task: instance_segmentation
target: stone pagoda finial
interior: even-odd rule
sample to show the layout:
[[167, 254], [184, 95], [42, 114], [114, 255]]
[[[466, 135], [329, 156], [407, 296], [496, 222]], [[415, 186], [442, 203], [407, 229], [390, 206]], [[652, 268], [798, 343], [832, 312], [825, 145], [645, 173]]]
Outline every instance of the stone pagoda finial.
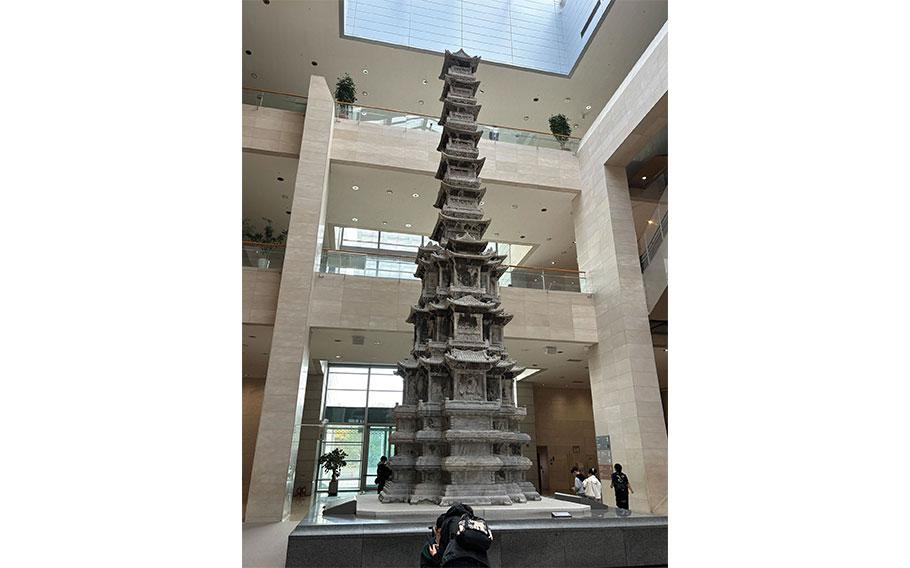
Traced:
[[442, 95], [443, 109], [438, 123], [444, 128], [437, 150], [442, 154], [436, 176], [441, 184], [434, 207], [440, 210], [431, 238], [438, 243], [418, 248], [416, 277], [421, 278], [422, 288], [418, 303], [412, 307], [407, 322], [415, 326], [410, 357], [398, 362], [398, 374], [404, 378], [403, 403], [393, 410], [397, 428], [391, 437], [396, 453], [389, 461], [395, 475], [380, 495], [381, 502], [430, 502], [445, 506], [458, 502], [473, 505], [506, 505], [540, 499], [539, 493], [524, 477], [532, 462], [521, 454], [521, 446], [531, 439], [518, 428], [527, 411], [513, 400], [513, 381], [524, 369], [509, 358], [503, 343], [503, 327], [513, 318], [501, 308], [498, 280], [505, 271], [504, 256], [490, 252], [483, 236], [491, 220], [483, 218], [480, 202], [485, 192], [479, 178], [485, 159], [479, 157], [478, 144], [482, 134], [476, 123], [480, 108], [475, 97], [480, 84], [474, 76], [481, 60], [462, 51], [446, 52], [440, 79], [444, 82]]

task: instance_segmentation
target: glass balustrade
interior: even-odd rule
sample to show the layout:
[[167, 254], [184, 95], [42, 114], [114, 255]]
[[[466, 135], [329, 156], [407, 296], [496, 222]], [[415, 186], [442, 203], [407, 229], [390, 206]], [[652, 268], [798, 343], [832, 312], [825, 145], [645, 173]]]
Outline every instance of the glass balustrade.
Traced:
[[242, 88], [242, 103], [258, 107], [264, 107], [306, 113], [307, 97], [279, 92]]
[[[443, 129], [438, 123], [438, 119], [430, 116], [412, 114], [401, 111], [336, 102], [336, 117], [362, 123], [373, 124], [410, 129], [424, 130], [441, 133]], [[580, 139], [571, 137], [561, 143], [553, 134], [541, 132], [487, 125], [477, 125], [483, 133], [482, 138], [490, 141], [526, 145], [543, 148], [561, 149], [574, 152], [578, 149]]]
[[263, 269], [281, 270], [283, 266], [284, 254], [285, 249], [284, 245], [267, 243], [260, 243], [249, 241], [243, 241], [243, 262], [242, 266]]
[[[369, 254], [335, 250], [323, 250], [320, 272], [331, 274], [397, 279], [402, 280], [419, 280], [414, 275], [416, 267], [413, 257], [381, 254]], [[509, 266], [498, 282], [502, 288], [510, 287], [554, 291], [562, 291], [591, 293], [590, 283], [584, 272], [517, 266]]]

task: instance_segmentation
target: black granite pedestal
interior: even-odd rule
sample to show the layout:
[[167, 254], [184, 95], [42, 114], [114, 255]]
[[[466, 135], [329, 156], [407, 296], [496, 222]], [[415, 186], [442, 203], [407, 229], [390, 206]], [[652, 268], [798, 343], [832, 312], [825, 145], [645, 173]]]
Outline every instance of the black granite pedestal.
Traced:
[[[622, 518], [606, 515], [602, 517], [563, 519], [539, 519], [490, 521], [495, 541], [488, 555], [493, 567], [652, 567], [667, 566], [667, 517], [632, 517]], [[418, 566], [421, 548], [429, 533], [426, 523], [362, 522], [353, 517], [347, 520], [338, 518], [333, 524], [313, 524], [305, 520], [288, 536], [287, 567], [395, 567]]]

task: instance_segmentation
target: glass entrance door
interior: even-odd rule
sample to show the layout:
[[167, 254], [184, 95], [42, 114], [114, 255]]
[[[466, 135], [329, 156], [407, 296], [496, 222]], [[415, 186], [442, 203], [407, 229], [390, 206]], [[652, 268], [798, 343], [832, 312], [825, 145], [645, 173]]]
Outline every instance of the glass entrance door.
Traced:
[[394, 431], [394, 426], [370, 426], [369, 430], [367, 454], [367, 459], [365, 463], [365, 473], [362, 482], [363, 489], [375, 491], [376, 487], [375, 479], [377, 475], [377, 467], [380, 457], [384, 456], [391, 457], [394, 446], [389, 442], [390, 433]]

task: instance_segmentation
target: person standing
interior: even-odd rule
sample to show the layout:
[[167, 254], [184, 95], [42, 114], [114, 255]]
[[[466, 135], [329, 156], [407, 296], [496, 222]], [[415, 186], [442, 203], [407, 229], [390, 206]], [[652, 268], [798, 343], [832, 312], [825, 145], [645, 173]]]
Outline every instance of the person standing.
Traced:
[[597, 470], [595, 468], [591, 468], [588, 473], [589, 473], [588, 477], [583, 481], [584, 495], [587, 497], [597, 501], [598, 502], [602, 502], [602, 485], [596, 474], [597, 474]]
[[627, 510], [629, 510], [629, 494], [634, 492], [632, 489], [627, 476], [623, 473], [621, 464], [618, 463], [614, 465], [614, 471], [611, 476], [611, 486], [614, 490], [617, 508]]
[[387, 464], [387, 457], [382, 455], [377, 466], [377, 475], [376, 479], [377, 489], [377, 493], [381, 493], [386, 483], [392, 474], [392, 470]]
[[583, 483], [585, 479], [585, 475], [581, 472], [577, 466], [573, 466], [571, 470], [574, 480], [574, 490], [575, 494], [579, 496], [583, 496], [584, 492]]

